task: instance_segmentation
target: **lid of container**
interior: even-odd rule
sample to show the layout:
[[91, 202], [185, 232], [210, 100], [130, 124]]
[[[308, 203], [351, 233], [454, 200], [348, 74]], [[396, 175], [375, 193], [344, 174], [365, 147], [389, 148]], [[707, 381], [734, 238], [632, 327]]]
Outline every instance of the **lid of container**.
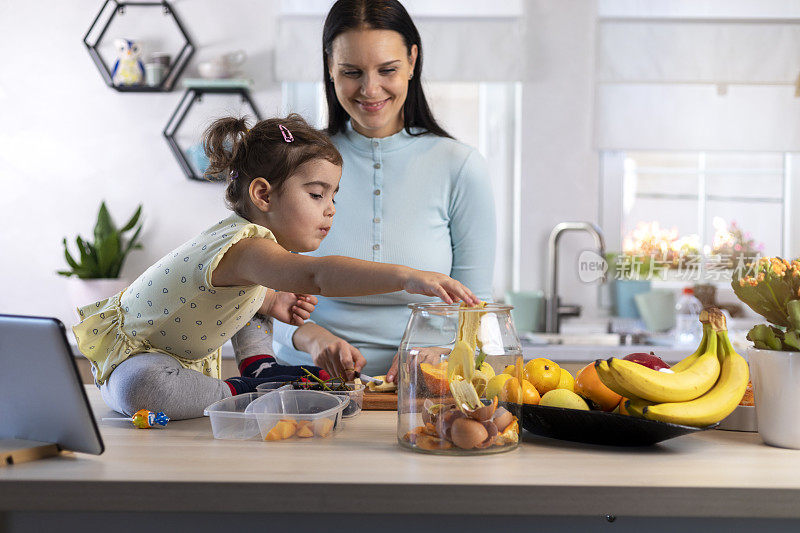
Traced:
[[685, 287], [682, 292], [684, 294], [688, 294], [693, 295], [694, 293], [693, 288], [689, 287]]

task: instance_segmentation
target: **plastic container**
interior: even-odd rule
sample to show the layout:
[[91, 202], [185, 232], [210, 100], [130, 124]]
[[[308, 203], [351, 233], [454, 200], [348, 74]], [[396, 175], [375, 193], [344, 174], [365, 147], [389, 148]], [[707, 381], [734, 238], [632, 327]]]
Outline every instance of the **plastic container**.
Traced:
[[683, 289], [682, 294], [675, 304], [676, 322], [674, 333], [675, 341], [680, 344], [698, 344], [702, 336], [702, 325], [699, 321], [699, 316], [703, 308], [702, 303], [694, 296], [692, 288], [687, 287]]
[[[338, 396], [344, 396], [349, 397], [350, 401], [343, 411], [343, 418], [352, 418], [359, 414], [362, 410], [364, 394], [366, 388], [364, 384], [349, 384], [345, 386], [352, 388], [352, 390], [344, 391], [330, 391], [322, 390], [321, 392]], [[284, 386], [298, 390], [304, 390], [301, 385], [292, 383], [285, 385], [282, 383], [264, 383], [256, 387], [257, 391], [264, 392], [272, 391]]]
[[[522, 406], [522, 384], [523, 371], [521, 346], [510, 313], [512, 306], [488, 304], [484, 307], [462, 308], [458, 305], [432, 304], [409, 304], [412, 312], [399, 348], [399, 371], [397, 439], [402, 446], [424, 453], [461, 455], [497, 453], [514, 449], [518, 446]], [[491, 380], [510, 366], [511, 377], [500, 386], [500, 380]]]
[[259, 435], [259, 429], [257, 420], [255, 415], [246, 411], [247, 407], [256, 399], [268, 393], [265, 392], [255, 392], [232, 396], [216, 402], [207, 407], [204, 411], [204, 415], [210, 417], [214, 439], [243, 440], [256, 439]]
[[248, 406], [247, 411], [255, 416], [262, 439], [269, 441], [276, 441], [308, 437], [319, 438], [328, 436], [341, 426], [343, 411], [350, 402], [349, 396], [345, 395], [336, 396], [328, 393], [318, 391], [285, 389], [281, 388], [272, 392], [263, 394]]

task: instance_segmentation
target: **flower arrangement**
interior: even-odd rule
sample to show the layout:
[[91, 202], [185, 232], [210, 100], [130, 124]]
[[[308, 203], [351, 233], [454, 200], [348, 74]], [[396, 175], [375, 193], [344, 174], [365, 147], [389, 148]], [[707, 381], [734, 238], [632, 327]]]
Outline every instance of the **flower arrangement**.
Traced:
[[766, 318], [770, 325], [764, 324], [757, 325], [748, 332], [747, 339], [753, 342], [757, 349], [789, 351], [800, 351], [800, 258], [790, 261], [777, 257], [763, 257], [748, 265], [748, 270], [738, 269], [734, 271], [732, 286], [737, 297], [754, 311]]
[[720, 257], [720, 263], [732, 269], [744, 264], [751, 263], [763, 252], [764, 244], [756, 242], [749, 232], [744, 232], [733, 220], [729, 227], [721, 217], [714, 217], [713, 224], [715, 231], [711, 248], [711, 254]]

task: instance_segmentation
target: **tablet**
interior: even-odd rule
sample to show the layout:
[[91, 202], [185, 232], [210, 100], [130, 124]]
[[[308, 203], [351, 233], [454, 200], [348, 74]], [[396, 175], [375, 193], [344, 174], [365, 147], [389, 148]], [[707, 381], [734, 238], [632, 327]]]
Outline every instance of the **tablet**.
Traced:
[[0, 439], [23, 439], [57, 444], [60, 449], [100, 455], [104, 451], [104, 446], [70, 348], [63, 323], [55, 318], [0, 315]]

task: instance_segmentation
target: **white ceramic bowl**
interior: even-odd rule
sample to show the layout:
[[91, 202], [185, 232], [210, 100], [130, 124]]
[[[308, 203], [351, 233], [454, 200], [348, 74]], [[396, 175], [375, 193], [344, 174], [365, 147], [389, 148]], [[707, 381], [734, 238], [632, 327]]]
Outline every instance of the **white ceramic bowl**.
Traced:
[[754, 396], [759, 433], [766, 444], [785, 448], [800, 449], [800, 352], [786, 352], [748, 348], [746, 353], [750, 366], [754, 390]]

